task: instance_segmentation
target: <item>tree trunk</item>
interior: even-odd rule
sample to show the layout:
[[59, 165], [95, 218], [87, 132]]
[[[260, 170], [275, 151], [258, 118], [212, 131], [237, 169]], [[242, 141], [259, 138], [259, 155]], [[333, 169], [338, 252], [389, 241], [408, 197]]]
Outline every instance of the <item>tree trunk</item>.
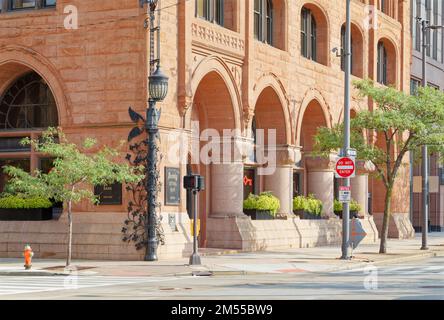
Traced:
[[72, 251], [72, 231], [73, 227], [72, 222], [72, 201], [69, 201], [68, 204], [68, 243], [67, 252], [66, 267], [69, 267], [71, 263]]
[[391, 211], [391, 204], [393, 187], [389, 186], [386, 190], [385, 203], [384, 211], [383, 224], [381, 234], [380, 251], [378, 253], [383, 254], [387, 253], [387, 240], [388, 236], [389, 226]]

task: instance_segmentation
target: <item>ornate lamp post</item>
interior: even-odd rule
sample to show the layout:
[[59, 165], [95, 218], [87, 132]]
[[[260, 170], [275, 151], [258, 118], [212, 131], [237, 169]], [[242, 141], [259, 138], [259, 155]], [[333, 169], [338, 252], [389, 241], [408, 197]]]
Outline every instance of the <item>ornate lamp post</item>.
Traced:
[[[158, 17], [157, 26], [154, 25], [155, 19], [155, 12], [160, 2], [159, 0], [139, 0], [142, 8], [146, 2], [149, 7], [149, 31], [150, 35], [149, 39], [150, 51], [150, 68], [148, 89], [149, 93], [148, 107], [146, 113], [145, 129], [147, 133], [147, 142], [146, 175], [147, 207], [147, 215], [146, 232], [148, 238], [145, 259], [147, 261], [158, 261], [157, 252], [158, 243], [156, 231], [157, 221], [157, 209], [158, 205], [157, 192], [157, 187], [160, 173], [158, 166], [158, 150], [157, 141], [159, 132], [158, 125], [161, 113], [156, 107], [156, 103], [164, 100], [168, 91], [168, 77], [161, 72], [160, 63], [160, 10], [158, 10]], [[156, 41], [157, 49], [157, 58], [155, 58], [154, 47]], [[155, 42], [155, 34], [158, 38]]]

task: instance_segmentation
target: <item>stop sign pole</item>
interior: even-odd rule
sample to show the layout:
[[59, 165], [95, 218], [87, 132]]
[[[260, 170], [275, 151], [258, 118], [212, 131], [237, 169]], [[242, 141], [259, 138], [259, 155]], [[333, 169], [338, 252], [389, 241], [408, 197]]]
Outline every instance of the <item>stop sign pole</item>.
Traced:
[[[346, 27], [344, 55], [345, 65], [345, 79], [344, 102], [344, 146], [342, 152], [342, 156], [347, 156], [350, 148], [350, 102], [351, 98], [350, 89], [351, 67], [351, 0], [346, 0]], [[350, 226], [349, 222], [350, 218], [349, 214], [350, 210], [350, 204], [347, 202], [343, 204], [343, 212], [342, 217], [343, 221], [342, 230], [343, 228], [342, 237], [342, 254], [341, 259], [346, 260], [351, 260], [350, 239]], [[350, 178], [345, 178], [344, 183], [344, 187], [350, 187], [351, 185]]]

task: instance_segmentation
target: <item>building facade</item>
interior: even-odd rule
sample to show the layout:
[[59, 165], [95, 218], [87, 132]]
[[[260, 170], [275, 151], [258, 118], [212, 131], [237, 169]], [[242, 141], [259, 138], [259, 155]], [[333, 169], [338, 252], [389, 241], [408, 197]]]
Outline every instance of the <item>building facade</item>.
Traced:
[[[200, 194], [199, 211], [201, 222], [200, 243], [202, 247], [253, 250], [335, 244], [341, 240], [341, 221], [333, 213], [333, 202], [338, 183], [333, 174], [336, 153], [326, 159], [313, 156], [314, 136], [318, 127], [330, 127], [342, 120], [344, 81], [343, 62], [340, 55], [343, 40], [345, 17], [345, 1], [227, 0], [195, 0], [189, 1], [161, 0], [161, 57], [163, 70], [170, 77], [168, 98], [162, 103], [160, 150], [164, 157], [161, 163], [161, 215], [166, 244], [158, 249], [162, 258], [189, 254], [191, 243], [185, 191], [181, 189], [175, 203], [169, 197], [171, 168], [179, 171], [180, 181], [189, 169], [206, 177], [206, 190]], [[133, 125], [128, 116], [128, 106], [143, 114], [147, 105], [148, 34], [145, 28], [146, 9], [139, 8], [139, 1], [35, 0], [3, 1], [0, 17], [0, 137], [3, 141], [0, 152], [3, 163], [12, 163], [30, 170], [51, 166], [48, 159], [30, 150], [18, 149], [17, 142], [23, 136], [38, 137], [43, 127], [58, 125], [75, 141], [87, 136], [111, 146], [126, 138]], [[390, 85], [407, 92], [410, 88], [411, 31], [409, 1], [352, 0], [352, 23], [353, 79], [370, 78], [384, 85]], [[75, 208], [74, 227], [74, 256], [79, 258], [140, 259], [144, 254], [121, 241], [121, 230], [131, 196], [122, 187], [122, 201], [98, 206], [82, 203]], [[24, 242], [31, 242], [41, 257], [64, 255], [66, 217], [62, 215], [59, 220], [44, 222], [0, 222], [0, 255], [17, 256]], [[382, 183], [373, 177], [370, 164], [358, 161], [358, 175], [352, 180], [353, 196], [362, 206], [363, 224], [368, 234], [366, 241], [377, 241], [383, 213], [384, 193]], [[409, 220], [409, 169], [405, 168], [396, 187], [392, 209], [390, 236], [399, 238], [412, 237], [413, 229]], [[250, 192], [257, 193], [269, 190], [280, 199], [280, 219], [269, 221], [252, 220], [243, 213], [243, 200]], [[274, 153], [276, 168], [266, 175], [259, 172], [268, 166], [249, 154], [223, 162], [214, 151], [222, 148], [252, 150], [258, 147], [257, 134], [261, 128], [265, 134], [264, 145], [269, 159]], [[297, 194], [313, 194], [323, 201], [323, 221], [304, 220], [292, 215], [292, 199]], [[353, 112], [375, 108], [371, 102], [358, 99], [353, 91]], [[170, 156], [188, 144], [197, 145], [198, 152], [186, 152], [184, 157]], [[377, 136], [369, 135], [369, 143], [379, 143]], [[275, 131], [275, 143], [269, 135]], [[202, 162], [202, 155], [211, 160]]]
[[[412, 31], [413, 43], [412, 50], [411, 93], [414, 94], [417, 87], [422, 84], [422, 43], [421, 26], [417, 18], [427, 19], [431, 25], [439, 25], [444, 26], [444, 4], [442, 1], [422, 0], [414, 0], [412, 3]], [[436, 155], [432, 155], [430, 159], [430, 165], [429, 170], [430, 178], [429, 221], [430, 231], [442, 231], [444, 227], [444, 183], [443, 168]], [[439, 90], [444, 90], [444, 31], [439, 29], [429, 32], [426, 43], [430, 44], [426, 51], [427, 61], [426, 67], [427, 77], [427, 81], [429, 85]], [[422, 227], [422, 176], [421, 165], [412, 166], [412, 191], [411, 218], [415, 230], [421, 231]]]

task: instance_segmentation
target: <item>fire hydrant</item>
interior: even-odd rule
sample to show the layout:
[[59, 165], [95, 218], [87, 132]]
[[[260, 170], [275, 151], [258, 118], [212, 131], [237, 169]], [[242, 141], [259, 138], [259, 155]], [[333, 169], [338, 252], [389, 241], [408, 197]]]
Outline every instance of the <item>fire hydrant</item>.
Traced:
[[25, 262], [24, 268], [25, 266], [25, 270], [27, 270], [31, 269], [32, 263], [32, 258], [34, 254], [30, 245], [28, 244], [26, 244], [24, 250], [23, 254]]

